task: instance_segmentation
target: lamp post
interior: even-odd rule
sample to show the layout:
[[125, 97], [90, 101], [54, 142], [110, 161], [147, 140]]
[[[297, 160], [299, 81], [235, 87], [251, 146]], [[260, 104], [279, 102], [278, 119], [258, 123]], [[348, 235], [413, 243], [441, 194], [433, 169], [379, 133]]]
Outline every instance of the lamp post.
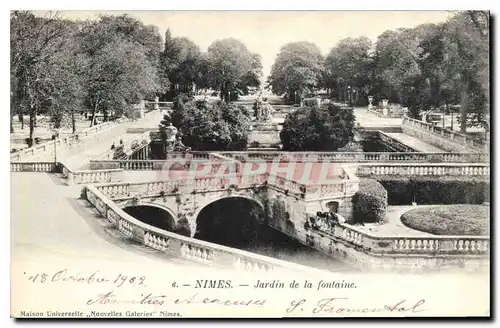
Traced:
[[454, 124], [453, 117], [453, 110], [454, 109], [450, 110], [451, 114], [451, 131], [453, 131], [453, 122]]
[[54, 150], [54, 162], [56, 166], [57, 164], [57, 140], [59, 136], [59, 130], [56, 128], [54, 128], [53, 132]]
[[352, 100], [351, 86], [350, 85], [346, 88], [348, 88], [347, 97], [347, 103], [349, 106]]

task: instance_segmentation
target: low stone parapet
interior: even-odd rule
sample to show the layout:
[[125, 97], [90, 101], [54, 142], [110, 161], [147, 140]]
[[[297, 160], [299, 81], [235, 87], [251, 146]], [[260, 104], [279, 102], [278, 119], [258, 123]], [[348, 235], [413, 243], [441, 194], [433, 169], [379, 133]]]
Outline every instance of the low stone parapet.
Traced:
[[203, 264], [227, 267], [234, 269], [255, 272], [265, 272], [281, 270], [289, 271], [309, 272], [313, 273], [322, 271], [316, 269], [283, 261], [228, 247], [183, 236], [170, 232], [145, 224], [126, 213], [99, 191], [97, 187], [90, 185], [85, 188], [85, 197], [96, 209], [99, 213], [121, 232], [128, 237], [144, 245], [165, 253], [188, 260]]
[[361, 177], [366, 177], [384, 175], [398, 175], [437, 176], [477, 176], [490, 177], [490, 166], [486, 164], [481, 164], [477, 163], [471, 164], [419, 164], [417, 165], [401, 163], [379, 163], [375, 164], [361, 164], [358, 168], [356, 174]]
[[472, 151], [487, 152], [489, 147], [488, 141], [474, 137], [473, 137], [435, 125], [407, 117], [404, 117], [402, 121], [402, 128], [404, 133], [412, 136], [420, 138], [426, 142], [440, 148], [457, 152], [468, 152]]
[[440, 162], [453, 163], [478, 163], [489, 162], [489, 153], [447, 153], [449, 152], [437, 153], [409, 152], [295, 152], [273, 151], [251, 151], [239, 152], [219, 152], [220, 155], [235, 158], [244, 161], [255, 161], [304, 162], [344, 162], [348, 163], [353, 162], [402, 162], [425, 163], [429, 162], [434, 163]]
[[54, 162], [11, 162], [10, 165], [10, 171], [13, 172], [54, 172], [57, 170], [57, 166], [59, 166]]

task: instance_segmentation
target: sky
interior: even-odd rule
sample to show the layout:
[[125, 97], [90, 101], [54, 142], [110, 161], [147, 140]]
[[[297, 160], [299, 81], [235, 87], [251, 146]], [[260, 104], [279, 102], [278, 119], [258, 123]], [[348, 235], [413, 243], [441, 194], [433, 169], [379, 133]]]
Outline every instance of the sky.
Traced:
[[187, 37], [200, 46], [201, 50], [205, 51], [212, 42], [218, 39], [233, 37], [243, 42], [251, 52], [259, 53], [262, 58], [264, 77], [268, 75], [281, 46], [289, 42], [302, 41], [307, 41], [315, 43], [325, 56], [342, 38], [351, 37], [366, 36], [375, 42], [378, 36], [387, 30], [406, 27], [410, 28], [421, 24], [442, 22], [451, 16], [452, 12], [442, 11], [202, 11], [60, 11], [63, 17], [74, 19], [94, 19], [101, 14], [121, 14], [126, 13], [140, 20], [147, 25], [156, 25], [163, 36], [168, 27], [174, 37]]

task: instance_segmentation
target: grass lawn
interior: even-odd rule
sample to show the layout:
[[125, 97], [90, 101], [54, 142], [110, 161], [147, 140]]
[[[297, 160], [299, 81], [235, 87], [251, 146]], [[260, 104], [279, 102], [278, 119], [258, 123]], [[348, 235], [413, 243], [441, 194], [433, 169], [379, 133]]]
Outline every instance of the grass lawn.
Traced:
[[401, 216], [401, 220], [404, 225], [413, 229], [437, 235], [474, 235], [478, 236], [489, 235], [490, 209], [488, 205], [477, 205], [462, 204], [458, 205], [447, 205], [424, 208], [419, 208], [406, 212]]

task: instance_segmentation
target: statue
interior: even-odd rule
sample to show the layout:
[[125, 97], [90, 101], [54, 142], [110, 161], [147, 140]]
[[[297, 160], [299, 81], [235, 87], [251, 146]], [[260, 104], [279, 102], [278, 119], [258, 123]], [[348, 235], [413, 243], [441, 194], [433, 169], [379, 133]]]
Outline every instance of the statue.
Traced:
[[262, 106], [263, 111], [262, 116], [262, 120], [265, 121], [272, 121], [273, 117], [273, 111], [274, 111], [272, 107], [269, 103], [265, 102], [264, 102]]
[[173, 125], [171, 121], [171, 117], [169, 113], [166, 113], [161, 123], [160, 128], [160, 136], [165, 145], [165, 152], [180, 151], [188, 151], [191, 149], [183, 144], [181, 140], [181, 136], [177, 128]]
[[261, 100], [260, 95], [259, 93], [259, 96], [255, 102], [254, 105], [254, 113], [256, 117], [256, 120], [262, 122], [267, 122], [272, 121], [273, 115], [272, 115], [274, 111], [272, 107], [268, 102], [267, 104], [267, 99], [265, 98]]
[[183, 152], [186, 151], [190, 151], [191, 149], [191, 148], [184, 145], [181, 139], [182, 139], [180, 135], [181, 134], [177, 134], [176, 139], [175, 146], [174, 144], [174, 149], [175, 151], [179, 151]]

